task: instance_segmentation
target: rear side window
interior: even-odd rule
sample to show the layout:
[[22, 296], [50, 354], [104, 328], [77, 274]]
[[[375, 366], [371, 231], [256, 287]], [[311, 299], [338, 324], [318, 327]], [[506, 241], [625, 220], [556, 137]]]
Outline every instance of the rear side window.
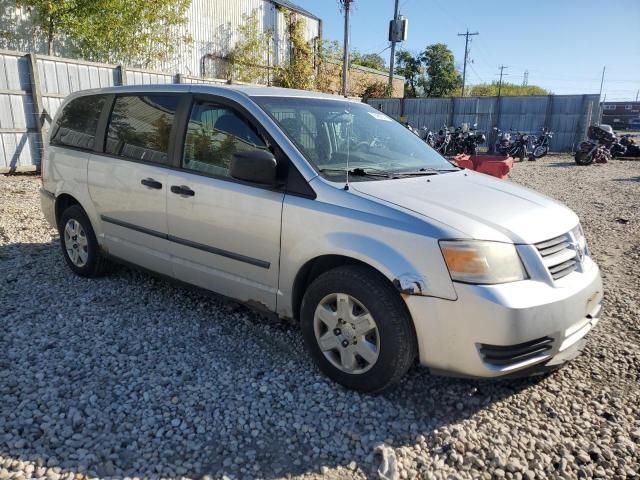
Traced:
[[61, 145], [90, 150], [94, 148], [97, 125], [103, 108], [105, 103], [105, 96], [88, 96], [76, 98], [68, 103], [58, 117], [52, 132], [50, 143], [54, 145]]
[[142, 96], [117, 96], [110, 118], [106, 141], [105, 152], [134, 160], [141, 160], [165, 165], [169, 164], [168, 149], [176, 111], [180, 97], [173, 95], [146, 95]]

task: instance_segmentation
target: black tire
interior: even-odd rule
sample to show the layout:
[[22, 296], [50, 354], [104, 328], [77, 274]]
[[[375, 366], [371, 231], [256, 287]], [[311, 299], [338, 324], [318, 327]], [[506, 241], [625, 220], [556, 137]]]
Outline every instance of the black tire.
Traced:
[[[74, 273], [84, 277], [95, 277], [100, 276], [106, 273], [108, 262], [101, 252], [90, 221], [84, 210], [78, 205], [72, 205], [63, 212], [58, 227], [60, 238], [60, 242], [63, 255], [67, 264]], [[85, 233], [87, 258], [85, 263], [80, 266], [75, 264], [68, 253], [65, 238], [64, 228], [70, 220], [74, 220], [79, 223]]]
[[577, 152], [576, 152], [574, 157], [576, 165], [585, 166], [590, 165], [593, 161], [593, 156], [589, 156], [587, 152], [579, 151]]
[[522, 148], [520, 148], [518, 152], [518, 157], [520, 162], [522, 162], [525, 160], [526, 154], [526, 149]]
[[[401, 297], [385, 277], [366, 266], [348, 265], [323, 273], [311, 283], [304, 295], [301, 307], [301, 328], [306, 347], [315, 363], [326, 376], [350, 389], [368, 393], [379, 392], [391, 386], [400, 380], [411, 366], [417, 355], [417, 341], [411, 317]], [[344, 293], [354, 298], [367, 308], [377, 325], [380, 343], [379, 356], [371, 368], [365, 372], [357, 374], [345, 372], [333, 365], [324, 355], [318, 344], [314, 329], [314, 316], [317, 307], [326, 296], [337, 293]]]
[[547, 146], [536, 146], [532, 154], [536, 159], [544, 157], [548, 153], [549, 147]]

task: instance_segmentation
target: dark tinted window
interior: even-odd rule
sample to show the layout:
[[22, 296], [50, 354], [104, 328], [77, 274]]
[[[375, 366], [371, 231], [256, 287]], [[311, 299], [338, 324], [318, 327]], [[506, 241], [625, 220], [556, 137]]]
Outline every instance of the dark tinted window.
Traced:
[[166, 95], [148, 95], [144, 96], [121, 96], [116, 98], [109, 124], [106, 141], [105, 152], [128, 158], [163, 164], [168, 164], [168, 147], [176, 111], [180, 98], [176, 96]]
[[266, 149], [267, 147], [264, 141], [244, 118], [228, 107], [204, 103], [206, 104], [195, 104], [192, 109], [187, 131], [182, 165], [184, 168], [214, 175], [229, 176], [229, 166], [233, 153], [241, 150]]
[[51, 144], [59, 145], [63, 145], [91, 150], [94, 148], [97, 124], [105, 102], [105, 96], [87, 96], [77, 98], [68, 103], [64, 108], [57, 120], [51, 135]]

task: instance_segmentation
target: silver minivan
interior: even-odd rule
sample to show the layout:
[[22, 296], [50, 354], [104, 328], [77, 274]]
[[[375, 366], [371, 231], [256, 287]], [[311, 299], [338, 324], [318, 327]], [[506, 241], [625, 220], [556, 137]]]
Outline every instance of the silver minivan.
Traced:
[[275, 88], [192, 85], [160, 85], [105, 88], [73, 94], [64, 101], [54, 119], [42, 166], [42, 207], [47, 220], [59, 230], [64, 259], [76, 274], [91, 277], [102, 274], [111, 258], [224, 295], [278, 316], [299, 321], [308, 352], [323, 373], [346, 387], [368, 392], [379, 391], [397, 382], [415, 361], [437, 373], [473, 377], [497, 377], [537, 373], [556, 368], [577, 355], [600, 314], [603, 291], [599, 270], [591, 257], [577, 215], [558, 202], [507, 181], [455, 167], [399, 123], [367, 105], [331, 95]]

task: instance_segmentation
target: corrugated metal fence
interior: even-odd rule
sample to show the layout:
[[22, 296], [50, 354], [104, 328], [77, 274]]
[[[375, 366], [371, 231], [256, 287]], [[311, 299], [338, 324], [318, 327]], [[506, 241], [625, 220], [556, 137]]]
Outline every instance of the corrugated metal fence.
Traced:
[[40, 164], [42, 141], [51, 121], [62, 101], [68, 94], [80, 90], [127, 84], [191, 83], [225, 84], [225, 80], [215, 79], [206, 79], [184, 75], [125, 68], [120, 66], [86, 62], [62, 58], [0, 50], [0, 173], [4, 173], [37, 170]]
[[395, 118], [405, 117], [412, 126], [419, 128], [423, 126], [435, 131], [446, 125], [450, 127], [477, 123], [478, 129], [488, 134], [489, 144], [493, 144], [494, 137], [493, 131], [494, 126], [505, 131], [511, 129], [526, 133], [538, 133], [545, 125], [555, 133], [550, 145], [551, 152], [570, 152], [585, 137], [588, 126], [599, 120], [599, 95], [551, 95], [545, 96], [430, 98], [392, 98], [368, 99], [369, 104]]

